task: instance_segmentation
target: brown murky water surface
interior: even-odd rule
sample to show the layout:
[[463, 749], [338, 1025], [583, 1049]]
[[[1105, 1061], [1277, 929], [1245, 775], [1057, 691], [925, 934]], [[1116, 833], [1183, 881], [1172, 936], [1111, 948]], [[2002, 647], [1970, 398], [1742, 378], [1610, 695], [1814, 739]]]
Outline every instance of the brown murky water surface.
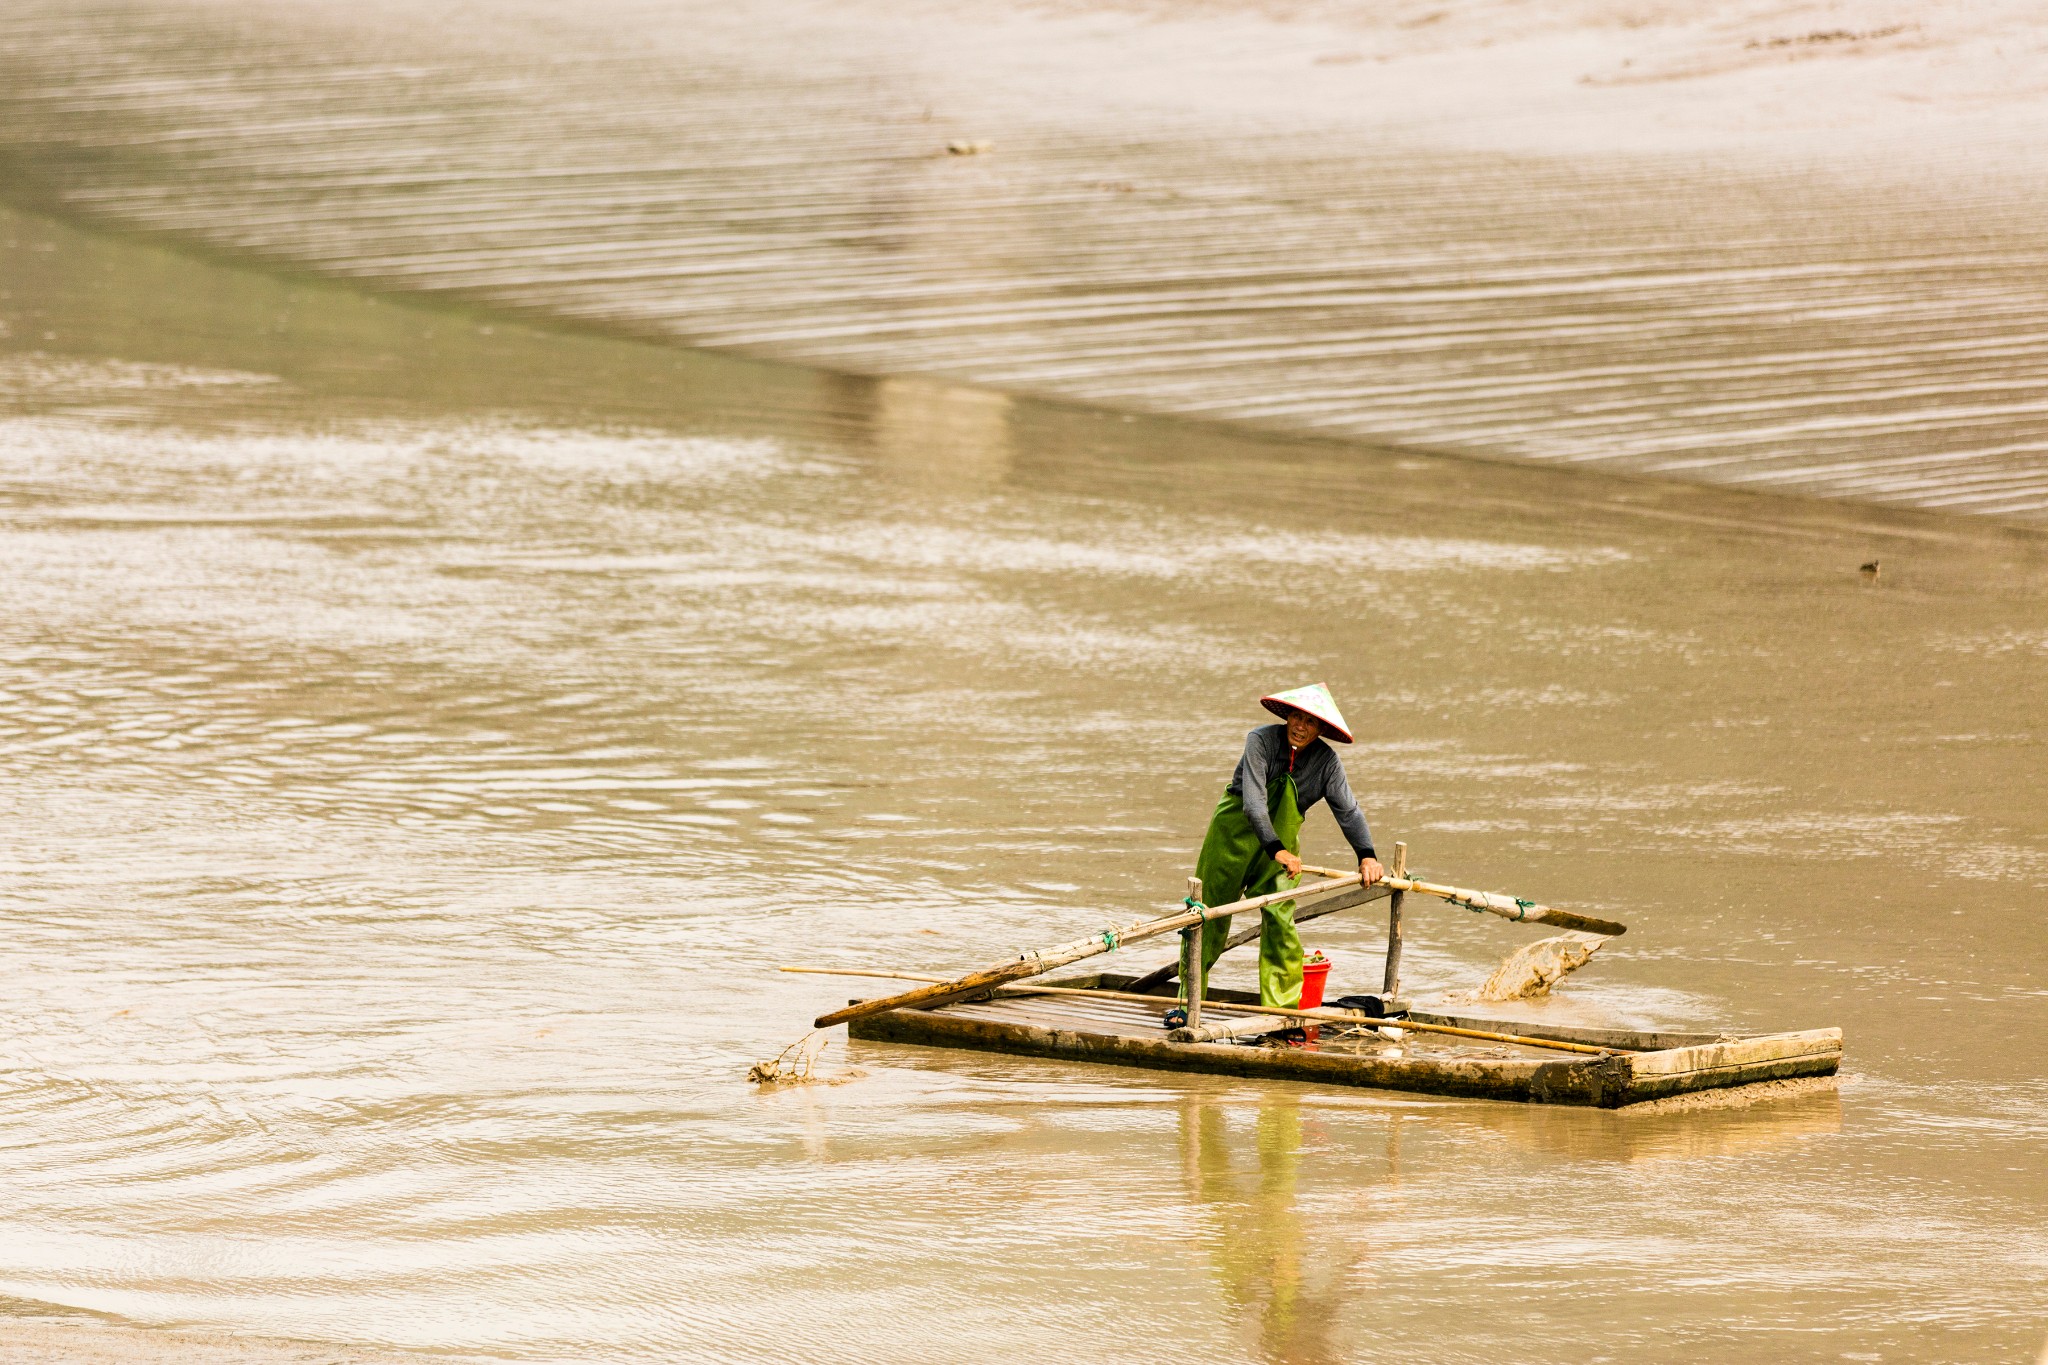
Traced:
[[[0, 807], [6, 822], [0, 1059], [0, 1293], [171, 1322], [539, 1359], [1482, 1361], [1677, 1358], [2015, 1359], [2044, 1327], [2048, 830], [2048, 544], [1989, 524], [1270, 439], [1014, 400], [924, 380], [857, 380], [365, 299], [11, 214], [0, 219]], [[865, 1079], [764, 1095], [742, 1073], [859, 984], [773, 974], [776, 962], [969, 967], [1172, 899], [1262, 689], [1326, 677], [1362, 733], [1347, 761], [1382, 840], [1406, 839], [1423, 870], [1624, 919], [1634, 926], [1547, 1008], [1613, 1020], [1849, 1030], [1841, 1091], [1734, 1111], [1648, 1118], [1307, 1089], [861, 1044], [826, 1054]], [[1408, 954], [1415, 993], [1471, 986], [1529, 931], [1441, 907], [1419, 911]], [[1312, 930], [1352, 989], [1377, 977], [1377, 922], [1340, 916]], [[1315, 815], [1310, 851], [1337, 857], [1335, 829]]]

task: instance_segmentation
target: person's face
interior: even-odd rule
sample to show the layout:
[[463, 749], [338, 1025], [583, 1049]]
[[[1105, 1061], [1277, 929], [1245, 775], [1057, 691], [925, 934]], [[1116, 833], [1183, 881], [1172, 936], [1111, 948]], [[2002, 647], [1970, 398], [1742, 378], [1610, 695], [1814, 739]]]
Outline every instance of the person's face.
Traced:
[[1322, 728], [1320, 721], [1298, 710], [1290, 710], [1286, 720], [1289, 744], [1296, 749], [1305, 747], [1316, 740], [1321, 734]]

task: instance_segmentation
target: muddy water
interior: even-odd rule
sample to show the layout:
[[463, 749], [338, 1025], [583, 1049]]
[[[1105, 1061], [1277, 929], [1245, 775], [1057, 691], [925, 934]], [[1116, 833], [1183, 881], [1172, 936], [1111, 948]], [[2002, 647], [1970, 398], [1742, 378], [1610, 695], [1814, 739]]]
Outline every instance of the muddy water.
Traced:
[[[1615, 132], [1584, 147], [1522, 148], [1482, 83], [1457, 96], [1458, 69], [1384, 62], [1444, 12], [1416, 5], [1411, 26], [1375, 30], [1339, 5], [1211, 6], [1108, 6], [754, 3], [319, 3], [15, 0], [0, 15], [0, 176], [71, 211], [410, 291], [454, 294], [631, 331], [877, 374], [916, 372], [1095, 403], [1472, 454], [2027, 520], [2048, 519], [2048, 299], [2040, 148], [1992, 117], [1965, 130], [1933, 120], [1978, 109], [1977, 87], [1913, 125], [1852, 119], [1789, 150], [1779, 145], [1819, 67], [1803, 64], [1731, 91], [1707, 125], [1753, 130], [1745, 144], [1710, 150], [1655, 137], [1657, 120], [1697, 82], [1607, 110]], [[1631, 89], [1627, 53], [1598, 42], [1544, 54], [1545, 87]], [[1737, 60], [1777, 30], [1730, 22], [1710, 57]], [[1514, 4], [1470, 35], [1520, 33], [1539, 7]], [[949, 140], [993, 151], [948, 157]]]
[[[924, 381], [862, 381], [390, 304], [8, 215], [0, 232], [0, 809], [5, 809], [0, 1294], [133, 1316], [328, 1339], [578, 1360], [1149, 1358], [1280, 1361], [1692, 1358], [2013, 1359], [2044, 1330], [2048, 882], [2048, 551], [2033, 532], [1246, 436], [1008, 400]], [[1549, 1007], [1578, 1017], [1758, 1028], [1845, 1026], [1850, 1064], [1841, 1092], [1692, 1118], [1534, 1110], [836, 1043], [822, 1067], [867, 1072], [851, 1084], [761, 1095], [741, 1076], [858, 984], [773, 974], [779, 962], [966, 967], [1171, 899], [1263, 688], [1328, 679], [1362, 733], [1347, 762], [1378, 832], [1435, 874], [1581, 907], [1633, 925]], [[1415, 993], [1470, 987], [1528, 932], [1443, 908], [1419, 912], [1407, 954]], [[1377, 978], [1378, 926], [1340, 916], [1311, 933], [1352, 989]], [[1340, 857], [1334, 826], [1314, 815], [1308, 851]]]

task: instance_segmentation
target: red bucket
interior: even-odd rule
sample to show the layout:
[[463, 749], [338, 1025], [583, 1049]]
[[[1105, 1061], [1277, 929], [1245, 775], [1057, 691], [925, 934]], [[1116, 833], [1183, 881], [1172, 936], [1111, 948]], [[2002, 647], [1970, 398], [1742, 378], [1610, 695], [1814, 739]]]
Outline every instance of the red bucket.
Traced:
[[1303, 981], [1299, 1007], [1303, 1009], [1318, 1009], [1323, 1001], [1326, 979], [1332, 964], [1319, 949], [1305, 961], [1303, 967]]

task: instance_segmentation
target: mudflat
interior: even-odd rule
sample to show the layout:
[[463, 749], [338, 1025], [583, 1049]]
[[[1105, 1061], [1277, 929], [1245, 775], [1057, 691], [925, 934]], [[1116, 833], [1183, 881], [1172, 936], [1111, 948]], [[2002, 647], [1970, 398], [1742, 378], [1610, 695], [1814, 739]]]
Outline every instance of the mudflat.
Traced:
[[142, 1328], [75, 1316], [43, 1318], [0, 1316], [0, 1365], [418, 1365], [429, 1360], [452, 1361], [460, 1358], [374, 1351], [339, 1345], [299, 1342], [201, 1332]]
[[18, 0], [0, 18], [0, 156], [14, 198], [264, 261], [626, 333], [876, 375], [922, 374], [1022, 394], [1431, 451], [2040, 522], [2048, 515], [2048, 392], [2039, 339], [2048, 333], [2048, 157], [2037, 13], [2017, 0], [1937, 7], [1892, 0], [1692, 5], [1604, 0], [1390, 5], [882, 0], [560, 4], [505, 0], [481, 24], [452, 0], [300, 4]]

